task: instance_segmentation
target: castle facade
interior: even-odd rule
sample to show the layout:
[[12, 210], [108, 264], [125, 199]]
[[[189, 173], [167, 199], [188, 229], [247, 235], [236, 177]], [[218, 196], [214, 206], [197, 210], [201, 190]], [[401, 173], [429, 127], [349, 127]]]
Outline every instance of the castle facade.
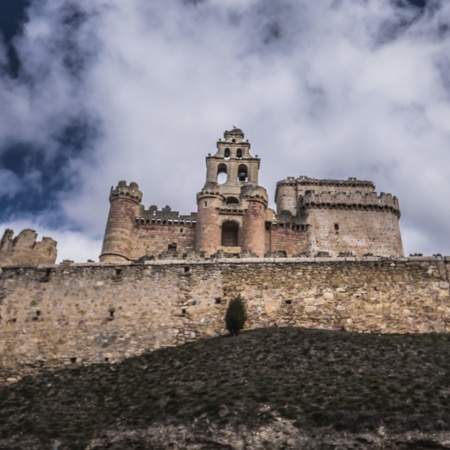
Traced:
[[167, 206], [160, 211], [155, 205], [146, 210], [142, 203], [142, 193], [136, 183], [121, 181], [110, 191], [110, 206], [100, 262], [135, 261], [151, 257], [182, 257], [194, 252], [207, 258], [218, 253], [260, 257], [269, 256], [364, 256], [403, 257], [403, 249], [399, 224], [400, 210], [397, 198], [389, 194], [376, 194], [374, 183], [353, 178], [346, 180], [324, 180], [305, 177], [290, 177], [277, 183], [275, 196], [276, 212], [268, 207], [268, 195], [266, 189], [258, 184], [260, 159], [250, 154], [250, 145], [239, 128], [224, 132], [224, 139], [218, 139], [216, 154], [206, 156], [206, 180], [202, 190], [197, 195], [197, 212], [182, 216]]

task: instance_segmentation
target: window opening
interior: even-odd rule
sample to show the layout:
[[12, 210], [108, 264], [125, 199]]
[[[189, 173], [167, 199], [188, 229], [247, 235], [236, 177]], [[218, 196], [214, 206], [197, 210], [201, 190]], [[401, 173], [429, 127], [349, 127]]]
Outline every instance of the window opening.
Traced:
[[226, 204], [239, 204], [239, 200], [235, 197], [227, 197], [226, 200]]
[[335, 234], [339, 234], [339, 224], [335, 223], [334, 226]]
[[247, 168], [245, 165], [241, 165], [238, 169], [238, 181], [243, 182], [249, 181], [248, 180], [248, 173]]
[[190, 271], [190, 267], [186, 267], [188, 266], [184, 267], [184, 272], [187, 273]]
[[237, 158], [241, 159], [242, 157], [242, 149], [238, 148], [236, 154]]
[[172, 243], [168, 245], [168, 250], [171, 251], [176, 251], [177, 249], [177, 245], [176, 243]]
[[224, 184], [227, 182], [228, 176], [227, 171], [227, 167], [225, 164], [221, 164], [218, 166], [217, 179], [217, 183], [220, 184]]
[[221, 245], [227, 247], [234, 247], [238, 246], [238, 241], [239, 225], [235, 222], [228, 221], [223, 223], [222, 228], [222, 234]]
[[73, 364], [77, 362], [77, 358], [75, 357], [71, 357], [70, 360], [71, 363]]
[[226, 148], [224, 152], [224, 158], [227, 160], [231, 159], [230, 158], [230, 149], [228, 148]]

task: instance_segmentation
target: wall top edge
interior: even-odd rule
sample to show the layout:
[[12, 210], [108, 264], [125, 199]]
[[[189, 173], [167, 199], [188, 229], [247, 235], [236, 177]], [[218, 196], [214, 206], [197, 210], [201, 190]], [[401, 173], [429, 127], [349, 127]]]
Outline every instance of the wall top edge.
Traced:
[[125, 266], [167, 266], [206, 265], [239, 264], [272, 264], [276, 263], [280, 264], [291, 263], [332, 263], [379, 262], [390, 263], [427, 262], [441, 262], [450, 263], [450, 256], [418, 256], [398, 258], [380, 257], [297, 257], [285, 258], [279, 257], [257, 258], [252, 257], [244, 258], [192, 259], [175, 259], [151, 260], [140, 263], [136, 263], [128, 261], [124, 262], [114, 262], [104, 263], [94, 262], [82, 263], [60, 264], [20, 265], [10, 265], [0, 266], [0, 272], [5, 269], [9, 270], [30, 269], [57, 269], [62, 270], [75, 267], [84, 268], [93, 268]]

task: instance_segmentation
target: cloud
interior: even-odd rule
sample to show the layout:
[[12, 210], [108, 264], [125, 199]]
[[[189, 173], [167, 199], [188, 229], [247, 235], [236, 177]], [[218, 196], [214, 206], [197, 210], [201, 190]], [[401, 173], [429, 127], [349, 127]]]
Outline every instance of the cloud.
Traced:
[[[88, 242], [100, 242], [107, 216], [109, 187], [122, 179], [137, 181], [144, 194], [144, 204], [169, 205], [185, 213], [195, 210], [195, 193], [201, 189], [205, 177], [204, 157], [215, 149], [215, 141], [234, 124], [242, 128], [262, 160], [260, 181], [273, 197], [276, 181], [285, 177], [302, 175], [343, 178], [351, 176], [375, 181], [379, 189], [399, 196], [406, 252], [450, 253], [450, 238], [447, 229], [450, 218], [450, 180], [447, 174], [450, 162], [448, 113], [450, 109], [449, 43], [450, 4], [433, 0], [423, 9], [409, 3], [384, 0], [327, 0], [319, 3], [305, 0], [214, 0], [192, 1], [105, 0], [99, 1], [40, 0], [31, 4], [23, 33], [14, 40], [22, 67], [17, 78], [3, 73], [0, 80], [0, 121], [0, 158], [18, 144], [25, 145], [38, 157], [25, 175], [9, 170], [11, 182], [5, 195], [10, 198], [31, 189], [40, 211], [15, 210], [8, 204], [11, 217], [27, 221], [37, 214], [51, 234], [76, 233]], [[87, 246], [81, 259], [97, 259], [98, 253]]]

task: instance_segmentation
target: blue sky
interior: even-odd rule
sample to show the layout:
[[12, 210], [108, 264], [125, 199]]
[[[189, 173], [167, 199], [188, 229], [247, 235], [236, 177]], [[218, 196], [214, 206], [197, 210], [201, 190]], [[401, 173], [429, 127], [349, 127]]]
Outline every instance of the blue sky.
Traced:
[[59, 259], [97, 260], [107, 216], [109, 188], [120, 180], [136, 181], [144, 191], [144, 205], [170, 206], [185, 213], [195, 210], [195, 195], [204, 184], [206, 155], [215, 150], [215, 142], [232, 124], [242, 128], [262, 161], [259, 180], [273, 198], [276, 181], [289, 176], [306, 175], [319, 178], [357, 178], [373, 180], [379, 191], [397, 194], [402, 210], [401, 225], [406, 253], [450, 254], [450, 176], [450, 2], [437, 0], [324, 0], [316, 3], [309, 0], [168, 0], [161, 2], [154, 0], [38, 0], [1, 0], [0, 9], [0, 234], [7, 228], [31, 228], [58, 241]]

